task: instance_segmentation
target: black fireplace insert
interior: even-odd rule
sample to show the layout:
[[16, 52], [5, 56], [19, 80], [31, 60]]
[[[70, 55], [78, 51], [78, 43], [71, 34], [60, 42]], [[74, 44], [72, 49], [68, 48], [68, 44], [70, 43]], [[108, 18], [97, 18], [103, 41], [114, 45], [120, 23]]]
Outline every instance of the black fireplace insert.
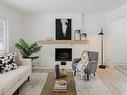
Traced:
[[55, 61], [72, 61], [72, 48], [56, 48], [55, 51]]

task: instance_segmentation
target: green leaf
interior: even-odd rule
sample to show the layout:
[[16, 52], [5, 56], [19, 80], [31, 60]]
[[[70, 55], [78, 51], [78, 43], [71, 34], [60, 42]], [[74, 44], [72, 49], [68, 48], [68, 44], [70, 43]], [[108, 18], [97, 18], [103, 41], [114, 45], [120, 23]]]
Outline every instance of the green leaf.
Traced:
[[36, 42], [29, 45], [25, 40], [21, 39], [18, 41], [20, 42], [15, 44], [15, 45], [17, 49], [19, 49], [23, 57], [28, 58], [31, 54], [36, 53], [40, 50], [42, 46], [39, 46]]
[[20, 38], [19, 43], [22, 47], [28, 51], [29, 49], [29, 45], [25, 40], [21, 39]]

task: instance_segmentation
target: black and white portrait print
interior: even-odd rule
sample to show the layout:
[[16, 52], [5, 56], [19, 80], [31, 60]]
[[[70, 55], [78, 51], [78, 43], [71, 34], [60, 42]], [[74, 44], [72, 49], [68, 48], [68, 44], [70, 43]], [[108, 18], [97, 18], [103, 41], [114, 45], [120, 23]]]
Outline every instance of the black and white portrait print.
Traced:
[[71, 19], [62, 18], [60, 19], [56, 19], [56, 40], [71, 40]]

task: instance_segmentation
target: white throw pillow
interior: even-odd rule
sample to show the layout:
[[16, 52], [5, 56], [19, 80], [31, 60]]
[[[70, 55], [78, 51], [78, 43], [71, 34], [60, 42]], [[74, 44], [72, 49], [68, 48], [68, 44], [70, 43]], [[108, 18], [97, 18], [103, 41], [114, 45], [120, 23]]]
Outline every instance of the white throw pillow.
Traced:
[[81, 71], [80, 72], [84, 71], [84, 70], [87, 66], [89, 62], [88, 52], [85, 50], [84, 50], [81, 55], [81, 59], [79, 63], [78, 63], [76, 67], [77, 71]]

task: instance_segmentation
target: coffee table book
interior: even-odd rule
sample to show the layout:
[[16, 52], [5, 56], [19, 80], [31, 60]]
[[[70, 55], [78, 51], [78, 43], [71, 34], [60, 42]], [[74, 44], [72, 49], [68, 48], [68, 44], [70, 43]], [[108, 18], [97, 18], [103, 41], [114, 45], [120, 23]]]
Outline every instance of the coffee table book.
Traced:
[[60, 84], [60, 80], [56, 80], [54, 86], [53, 91], [55, 91], [66, 92], [67, 90], [67, 81], [66, 80], [62, 80], [62, 84]]

